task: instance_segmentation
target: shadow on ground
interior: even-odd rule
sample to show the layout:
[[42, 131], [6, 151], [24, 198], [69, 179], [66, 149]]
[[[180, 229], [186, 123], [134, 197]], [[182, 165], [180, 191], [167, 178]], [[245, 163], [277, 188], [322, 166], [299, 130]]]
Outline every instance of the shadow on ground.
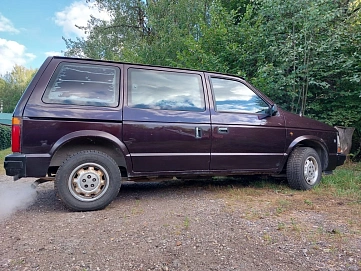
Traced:
[[[174, 193], [180, 194], [195, 193], [211, 193], [217, 189], [236, 188], [240, 189], [248, 187], [263, 188], [282, 189], [285, 182], [284, 179], [274, 178], [265, 178], [257, 176], [249, 176], [245, 177], [219, 178], [199, 179], [193, 180], [189, 179], [181, 180], [174, 180], [155, 182], [124, 182], [122, 185], [119, 193], [113, 204], [117, 204], [128, 200], [154, 198], [160, 197], [164, 198], [169, 197], [171, 198]], [[42, 209], [45, 211], [62, 212], [68, 212], [69, 211], [56, 196], [53, 183], [50, 182], [42, 184], [37, 188], [37, 198], [33, 205], [28, 208], [28, 211]]]

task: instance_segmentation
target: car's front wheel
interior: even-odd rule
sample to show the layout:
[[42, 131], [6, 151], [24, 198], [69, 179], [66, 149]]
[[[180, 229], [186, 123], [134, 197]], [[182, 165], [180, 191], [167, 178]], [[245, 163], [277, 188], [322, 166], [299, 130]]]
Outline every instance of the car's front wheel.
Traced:
[[59, 168], [56, 175], [56, 186], [57, 194], [67, 207], [76, 211], [87, 211], [103, 209], [112, 202], [119, 192], [121, 181], [121, 173], [115, 161], [109, 156], [102, 152], [91, 150], [86, 150], [74, 154], [66, 159]]
[[322, 175], [322, 168], [321, 161], [317, 152], [313, 148], [307, 147], [299, 147], [294, 149], [290, 156], [288, 160], [287, 167], [287, 176], [288, 182], [291, 188], [301, 190], [307, 190], [311, 189], [316, 186], [320, 182]]

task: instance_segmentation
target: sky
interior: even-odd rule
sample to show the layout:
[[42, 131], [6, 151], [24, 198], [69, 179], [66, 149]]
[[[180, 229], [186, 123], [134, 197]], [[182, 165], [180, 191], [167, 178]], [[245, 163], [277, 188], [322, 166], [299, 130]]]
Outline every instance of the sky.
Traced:
[[62, 37], [67, 38], [86, 37], [84, 33], [74, 25], [85, 26], [91, 14], [98, 18], [109, 20], [109, 15], [104, 12], [99, 12], [97, 8], [91, 4], [87, 4], [85, 0], [63, 0], [59, 1], [39, 0], [0, 0], [0, 74], [4, 74], [11, 71], [15, 64], [24, 66], [28, 68], [39, 68], [48, 55], [62, 55], [66, 48], [65, 43]]

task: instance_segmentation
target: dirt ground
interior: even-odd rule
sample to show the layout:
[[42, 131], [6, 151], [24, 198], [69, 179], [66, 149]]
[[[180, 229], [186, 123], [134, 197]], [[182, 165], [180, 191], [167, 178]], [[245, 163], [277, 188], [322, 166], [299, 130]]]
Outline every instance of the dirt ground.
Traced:
[[[0, 270], [189, 270], [245, 270], [249, 271], [278, 270], [310, 271], [315, 270], [338, 270], [361, 271], [361, 222], [360, 205], [348, 199], [331, 199], [315, 192], [299, 192], [286, 189], [280, 184], [279, 189], [263, 188], [258, 189], [250, 188], [246, 184], [236, 180], [183, 181], [170, 181], [158, 183], [125, 183], [115, 201], [104, 210], [93, 212], [69, 212], [56, 198], [53, 188], [53, 183], [46, 183], [39, 186], [32, 201], [31, 194], [20, 195], [22, 190], [27, 190], [32, 180], [19, 180], [16, 187], [10, 177], [0, 176], [1, 202], [3, 215], [0, 221]], [[30, 200], [11, 212], [6, 199], [15, 201], [18, 196]]]

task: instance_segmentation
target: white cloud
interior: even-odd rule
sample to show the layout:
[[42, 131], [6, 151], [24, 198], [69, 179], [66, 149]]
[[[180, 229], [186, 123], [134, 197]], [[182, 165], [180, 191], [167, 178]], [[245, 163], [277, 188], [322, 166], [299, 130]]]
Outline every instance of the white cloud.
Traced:
[[90, 15], [103, 20], [110, 20], [110, 14], [104, 11], [99, 11], [95, 5], [89, 4], [82, 1], [75, 1], [71, 5], [66, 7], [63, 11], [57, 12], [56, 11], [54, 20], [56, 24], [62, 27], [64, 32], [65, 36], [70, 36], [75, 35], [80, 37], [84, 37], [88, 36], [83, 31], [75, 26], [87, 26], [87, 23], [90, 18]]
[[19, 33], [20, 31], [15, 28], [10, 20], [5, 17], [0, 13], [0, 32], [6, 32]]
[[8, 40], [0, 38], [0, 57], [1, 55], [0, 64], [0, 74], [5, 74], [6, 72], [10, 72], [13, 68], [15, 64], [25, 66], [28, 62], [32, 61], [36, 56], [35, 55], [30, 53], [26, 53], [26, 48], [24, 45], [20, 44], [15, 41]]
[[45, 52], [45, 55], [48, 56], [60, 56], [64, 55], [60, 52], [54, 51], [48, 51], [50, 52]]

